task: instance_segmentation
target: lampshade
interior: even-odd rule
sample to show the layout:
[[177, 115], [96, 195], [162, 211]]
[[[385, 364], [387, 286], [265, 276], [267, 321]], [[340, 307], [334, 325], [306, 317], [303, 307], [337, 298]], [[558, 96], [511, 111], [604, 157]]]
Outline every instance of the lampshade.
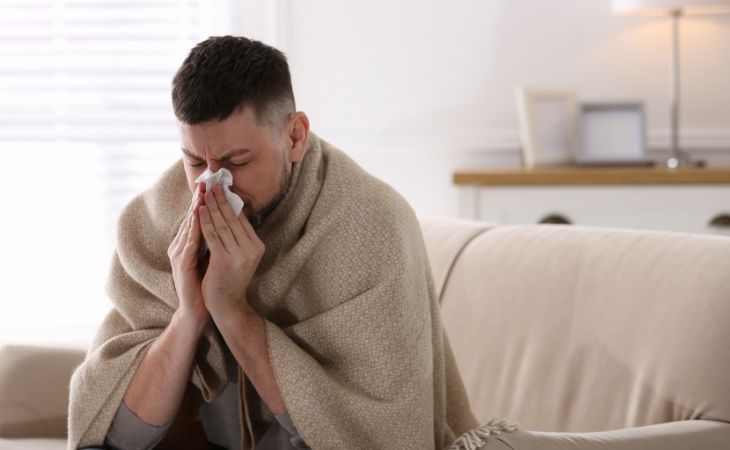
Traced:
[[612, 0], [612, 8], [614, 13], [621, 14], [656, 15], [666, 14], [676, 11], [681, 11], [682, 14], [707, 14], [730, 13], [730, 0]]

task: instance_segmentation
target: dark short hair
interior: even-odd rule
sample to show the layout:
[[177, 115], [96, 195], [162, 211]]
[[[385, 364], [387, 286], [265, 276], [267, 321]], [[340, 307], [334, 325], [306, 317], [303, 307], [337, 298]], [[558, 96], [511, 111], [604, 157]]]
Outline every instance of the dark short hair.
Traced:
[[285, 55], [280, 51], [263, 43], [243, 37], [224, 36], [208, 38], [194, 47], [174, 76], [172, 84], [172, 99], [175, 115], [182, 123], [195, 124], [215, 119], [224, 120], [236, 111], [251, 106], [259, 124], [274, 126], [284, 123], [295, 110], [294, 98], [289, 69]]

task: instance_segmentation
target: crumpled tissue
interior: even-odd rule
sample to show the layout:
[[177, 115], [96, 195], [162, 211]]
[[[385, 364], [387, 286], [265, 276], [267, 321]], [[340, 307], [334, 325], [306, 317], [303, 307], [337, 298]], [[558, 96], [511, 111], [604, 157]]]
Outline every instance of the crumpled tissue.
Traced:
[[[195, 183], [206, 182], [206, 192], [212, 191], [213, 186], [220, 183], [222, 186], [224, 195], [233, 209], [236, 216], [238, 216], [244, 206], [244, 201], [236, 194], [230, 191], [230, 187], [233, 183], [233, 176], [228, 169], [222, 168], [215, 172], [212, 172], [209, 168], [195, 179]], [[193, 205], [197, 201], [198, 191], [196, 190], [195, 196], [193, 199]]]

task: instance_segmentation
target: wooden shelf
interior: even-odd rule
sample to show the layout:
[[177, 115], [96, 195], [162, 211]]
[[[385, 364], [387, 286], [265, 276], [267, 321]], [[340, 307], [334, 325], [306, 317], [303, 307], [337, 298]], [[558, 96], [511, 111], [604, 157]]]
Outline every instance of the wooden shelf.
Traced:
[[663, 167], [637, 167], [621, 168], [573, 167], [550, 167], [526, 169], [522, 168], [512, 169], [464, 169], [455, 171], [453, 177], [454, 184], [461, 186], [472, 185], [481, 186], [558, 185], [666, 185], [689, 184], [730, 184], [730, 167], [682, 168], [673, 170]]

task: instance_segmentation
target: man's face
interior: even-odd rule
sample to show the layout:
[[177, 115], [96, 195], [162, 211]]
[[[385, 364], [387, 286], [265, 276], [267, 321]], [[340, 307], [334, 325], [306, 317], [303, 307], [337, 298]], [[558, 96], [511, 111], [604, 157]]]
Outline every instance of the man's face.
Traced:
[[186, 177], [191, 192], [195, 191], [197, 186], [194, 180], [208, 168], [214, 172], [222, 167], [227, 169], [233, 174], [233, 185], [229, 188], [245, 201], [243, 212], [255, 228], [276, 207], [286, 193], [290, 181], [291, 163], [286, 147], [286, 129], [276, 130], [258, 123], [251, 107], [246, 107], [241, 111], [236, 112], [223, 121], [214, 120], [194, 125], [177, 122], [180, 133]]

